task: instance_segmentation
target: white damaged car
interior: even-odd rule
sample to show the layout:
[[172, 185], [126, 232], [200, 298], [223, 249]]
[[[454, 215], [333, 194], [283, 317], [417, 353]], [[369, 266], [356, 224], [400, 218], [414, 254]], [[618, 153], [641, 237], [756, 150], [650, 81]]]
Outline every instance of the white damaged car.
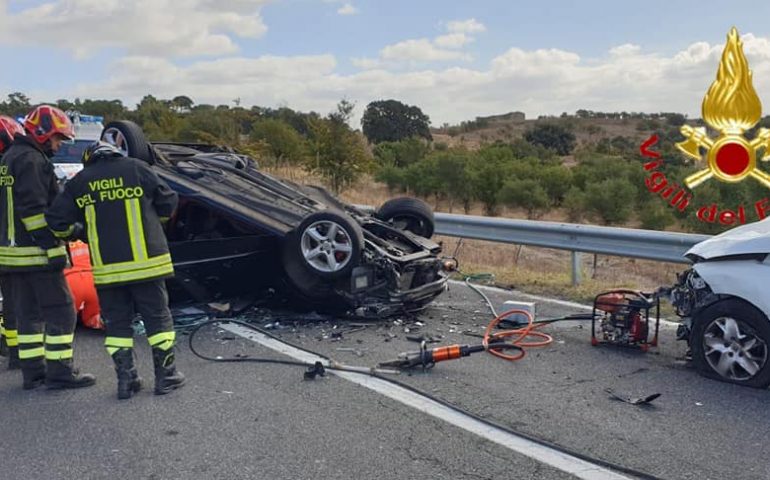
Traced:
[[693, 262], [692, 267], [679, 275], [677, 283], [671, 291], [671, 300], [683, 320], [678, 332], [678, 339], [688, 341], [695, 366], [707, 377], [756, 388], [768, 388], [770, 382], [770, 218], [762, 221], [737, 227], [695, 245], [684, 255]]

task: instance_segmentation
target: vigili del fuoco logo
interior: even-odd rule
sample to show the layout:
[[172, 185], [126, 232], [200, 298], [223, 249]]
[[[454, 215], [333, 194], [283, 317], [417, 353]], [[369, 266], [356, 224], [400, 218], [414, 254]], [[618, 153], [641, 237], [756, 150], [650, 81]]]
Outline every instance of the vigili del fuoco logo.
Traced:
[[749, 205], [740, 204], [734, 209], [724, 209], [714, 204], [691, 207], [694, 192], [698, 186], [710, 181], [737, 183], [747, 179], [759, 182], [770, 190], [770, 174], [760, 169], [757, 164], [758, 158], [763, 162], [770, 160], [770, 129], [760, 128], [753, 139], [746, 138], [745, 133], [756, 125], [761, 118], [761, 102], [753, 86], [752, 77], [737, 30], [734, 26], [728, 34], [715, 79], [702, 101], [702, 118], [707, 125], [720, 134], [717, 138], [711, 138], [704, 127], [682, 126], [680, 130], [685, 140], [676, 144], [677, 148], [687, 156], [702, 165], [702, 169], [685, 178], [686, 189], [668, 179], [661, 169], [664, 162], [659, 153], [649, 149], [659, 140], [655, 134], [640, 146], [641, 155], [654, 159], [644, 164], [644, 169], [650, 173], [645, 182], [647, 188], [665, 200], [674, 208], [682, 212], [694, 209], [698, 219], [710, 223], [718, 222], [724, 225], [743, 224], [752, 211], [759, 221], [770, 215], [770, 198], [766, 197]]

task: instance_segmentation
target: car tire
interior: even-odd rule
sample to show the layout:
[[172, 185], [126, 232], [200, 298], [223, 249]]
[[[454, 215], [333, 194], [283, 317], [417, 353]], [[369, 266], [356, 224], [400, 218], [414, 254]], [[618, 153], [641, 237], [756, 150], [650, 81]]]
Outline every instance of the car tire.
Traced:
[[416, 198], [408, 197], [399, 197], [387, 201], [374, 213], [375, 217], [383, 221], [391, 223], [394, 227], [400, 230], [405, 230], [425, 238], [431, 238], [435, 229], [435, 223], [433, 211], [429, 205], [423, 201]]
[[287, 250], [283, 261], [300, 265], [305, 272], [316, 278], [327, 280], [337, 279], [347, 276], [359, 263], [364, 243], [362, 228], [350, 217], [343, 212], [335, 211], [325, 211], [314, 213], [305, 218], [294, 232], [287, 237], [286, 246]]
[[701, 374], [709, 378], [755, 388], [767, 388], [770, 384], [770, 321], [761, 311], [747, 302], [734, 298], [720, 301], [707, 307], [693, 317], [693, 328], [690, 340], [694, 364]]
[[155, 159], [149, 143], [147, 140], [141, 127], [132, 121], [124, 120], [109, 122], [104, 128], [101, 135], [101, 139], [116, 146], [129, 157], [140, 159], [150, 164], [154, 164]]

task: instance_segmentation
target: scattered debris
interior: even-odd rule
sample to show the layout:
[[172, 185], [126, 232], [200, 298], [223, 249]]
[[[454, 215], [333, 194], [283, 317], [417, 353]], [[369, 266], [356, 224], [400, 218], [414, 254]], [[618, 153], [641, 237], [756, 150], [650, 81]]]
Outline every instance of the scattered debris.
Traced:
[[648, 405], [654, 400], [662, 395], [659, 393], [654, 393], [650, 395], [643, 397], [633, 397], [623, 396], [615, 393], [612, 389], [608, 388], [604, 390], [613, 398], [620, 401], [634, 405]]
[[340, 347], [336, 349], [337, 351], [354, 353], [355, 355], [359, 357], [363, 357], [364, 355], [364, 350], [354, 348], [350, 347]]
[[438, 335], [436, 336], [423, 334], [421, 335], [407, 335], [406, 338], [407, 340], [419, 343], [424, 341], [427, 343], [437, 343], [443, 340], [443, 335]]
[[326, 372], [324, 366], [320, 361], [316, 361], [313, 366], [308, 368], [304, 373], [304, 380], [314, 380], [318, 376], [324, 377]]
[[229, 311], [231, 307], [229, 302], [227, 303], [222, 303], [212, 302], [207, 305], [212, 309], [216, 311], [221, 313], [225, 313]]

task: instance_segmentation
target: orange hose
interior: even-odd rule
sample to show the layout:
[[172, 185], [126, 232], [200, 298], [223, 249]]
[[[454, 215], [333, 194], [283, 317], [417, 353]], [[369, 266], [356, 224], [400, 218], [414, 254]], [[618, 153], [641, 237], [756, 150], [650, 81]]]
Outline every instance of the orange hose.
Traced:
[[[525, 356], [526, 352], [522, 350], [515, 354], [506, 354], [498, 350], [489, 348], [490, 341], [501, 340], [511, 337], [517, 337], [509, 343], [519, 347], [526, 348], [542, 347], [552, 343], [553, 339], [550, 335], [535, 330], [543, 325], [534, 325], [534, 319], [530, 312], [518, 309], [513, 309], [502, 313], [492, 320], [486, 328], [482, 342], [485, 349], [491, 354], [499, 358], [510, 361], [514, 361], [519, 360]], [[502, 321], [510, 315], [515, 313], [524, 314], [528, 320], [527, 326], [516, 329], [505, 330], [492, 334], [492, 330]], [[531, 340], [527, 341], [528, 337], [533, 337], [541, 339], [535, 341]]]

